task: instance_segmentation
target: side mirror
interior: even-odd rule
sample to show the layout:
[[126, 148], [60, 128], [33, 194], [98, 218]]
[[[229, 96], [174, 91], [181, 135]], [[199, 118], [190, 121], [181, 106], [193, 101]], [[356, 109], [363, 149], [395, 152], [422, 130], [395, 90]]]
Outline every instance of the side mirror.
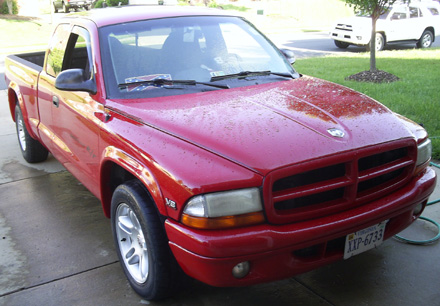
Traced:
[[62, 71], [57, 77], [55, 81], [55, 88], [65, 91], [83, 91], [88, 92], [92, 94], [96, 94], [97, 90], [96, 84], [94, 80], [86, 79], [85, 75], [85, 71], [82, 69], [67, 69], [69, 70]]
[[288, 49], [282, 49], [280, 50], [282, 53], [286, 58], [291, 65], [293, 65], [295, 63], [296, 59], [293, 51]]

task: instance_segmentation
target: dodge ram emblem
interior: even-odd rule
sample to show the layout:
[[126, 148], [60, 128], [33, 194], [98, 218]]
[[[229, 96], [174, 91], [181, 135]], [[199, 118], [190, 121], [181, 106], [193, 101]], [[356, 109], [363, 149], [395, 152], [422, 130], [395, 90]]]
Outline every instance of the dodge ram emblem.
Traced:
[[342, 138], [346, 135], [345, 134], [343, 131], [336, 128], [332, 128], [327, 130], [329, 134], [333, 136], [333, 137]]

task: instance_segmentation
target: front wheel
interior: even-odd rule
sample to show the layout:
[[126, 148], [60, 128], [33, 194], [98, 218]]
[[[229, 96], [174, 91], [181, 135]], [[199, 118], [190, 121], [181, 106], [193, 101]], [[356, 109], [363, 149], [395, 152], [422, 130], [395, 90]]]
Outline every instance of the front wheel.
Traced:
[[[386, 46], [386, 41], [384, 35], [380, 33], [376, 33], [375, 38], [376, 36], [375, 45], [375, 50], [378, 51], [383, 51]], [[371, 49], [371, 43], [369, 43], [366, 47], [367, 51], [370, 51]]]
[[23, 158], [30, 163], [36, 163], [41, 162], [46, 160], [48, 156], [48, 151], [39, 141], [32, 138], [27, 130], [23, 117], [22, 112], [18, 103], [15, 108], [15, 117], [16, 129], [19, 143]]
[[349, 46], [349, 44], [345, 42], [336, 40], [334, 40], [335, 45], [339, 48], [344, 49], [348, 48]]
[[417, 44], [417, 47], [420, 48], [429, 48], [432, 44], [434, 40], [434, 36], [432, 32], [428, 30], [425, 30]]
[[111, 216], [112, 230], [119, 259], [125, 274], [132, 288], [140, 295], [149, 300], [156, 300], [166, 298], [175, 291], [174, 285], [177, 280], [177, 264], [169, 248], [167, 238], [160, 218], [148, 193], [140, 181], [132, 180], [117, 187], [113, 195], [111, 205]]

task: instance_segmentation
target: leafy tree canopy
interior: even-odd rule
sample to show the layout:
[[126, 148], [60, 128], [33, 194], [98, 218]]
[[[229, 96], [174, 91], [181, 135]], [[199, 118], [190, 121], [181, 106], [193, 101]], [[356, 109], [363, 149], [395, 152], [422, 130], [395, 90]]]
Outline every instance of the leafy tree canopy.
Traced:
[[397, 0], [343, 0], [351, 7], [353, 7], [356, 12], [363, 12], [367, 14], [373, 18], [373, 19], [377, 19], [389, 9], [389, 7], [393, 5]]

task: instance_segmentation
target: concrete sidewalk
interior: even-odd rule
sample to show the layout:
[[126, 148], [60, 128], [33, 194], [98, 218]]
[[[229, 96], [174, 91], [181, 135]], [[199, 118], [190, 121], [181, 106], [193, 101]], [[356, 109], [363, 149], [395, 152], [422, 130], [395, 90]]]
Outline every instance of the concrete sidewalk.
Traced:
[[[158, 303], [145, 301], [131, 290], [119, 265], [113, 245], [109, 220], [104, 217], [99, 201], [94, 197], [51, 156], [47, 162], [33, 165], [27, 164], [21, 157], [14, 126], [9, 114], [5, 91], [0, 91], [0, 142], [2, 146], [0, 153], [0, 275], [0, 305], [186, 305], [238, 305], [429, 305], [437, 304], [440, 299], [439, 283], [440, 267], [440, 243], [422, 247], [404, 244], [391, 239], [378, 248], [354, 257], [287, 280], [243, 288], [213, 288], [195, 281], [189, 284], [186, 289], [174, 298]], [[436, 235], [436, 230], [426, 222], [417, 221], [403, 234], [418, 239], [424, 239]], [[423, 215], [440, 222], [440, 203], [427, 208]], [[432, 199], [440, 199], [440, 185], [436, 191]]]

